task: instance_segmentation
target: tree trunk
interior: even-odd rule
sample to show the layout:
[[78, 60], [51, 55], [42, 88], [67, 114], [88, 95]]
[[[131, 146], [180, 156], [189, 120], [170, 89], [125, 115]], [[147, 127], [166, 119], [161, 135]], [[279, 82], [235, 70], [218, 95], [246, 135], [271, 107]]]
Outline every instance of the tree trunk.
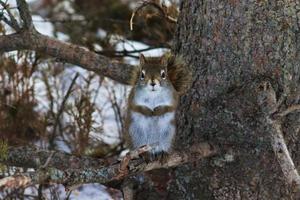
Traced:
[[[289, 169], [285, 164], [299, 169], [300, 155], [297, 151], [300, 146], [298, 138], [300, 133], [300, 113], [296, 111], [277, 114], [289, 107], [300, 103], [300, 59], [299, 55], [300, 37], [299, 30], [300, 4], [298, 0], [267, 1], [231, 0], [227, 1], [217, 0], [206, 1], [190, 0], [182, 2], [177, 31], [175, 37], [175, 52], [184, 56], [194, 74], [194, 81], [192, 87], [186, 95], [181, 98], [181, 102], [177, 115], [178, 132], [175, 147], [187, 146], [200, 141], [211, 141], [218, 145], [222, 151], [218, 156], [169, 170], [167, 180], [161, 181], [167, 184], [163, 190], [164, 195], [156, 193], [160, 198], [171, 199], [231, 199], [296, 199], [299, 191], [297, 170]], [[147, 193], [144, 187], [143, 195], [138, 198], [150, 199], [155, 197], [154, 193]], [[276, 120], [274, 116], [283, 116]]]

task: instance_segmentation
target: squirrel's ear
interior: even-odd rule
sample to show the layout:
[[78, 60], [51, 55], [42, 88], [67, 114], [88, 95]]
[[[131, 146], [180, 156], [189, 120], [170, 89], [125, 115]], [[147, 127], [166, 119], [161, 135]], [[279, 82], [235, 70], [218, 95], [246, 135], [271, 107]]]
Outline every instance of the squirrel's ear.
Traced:
[[162, 57], [161, 55], [160, 62], [162, 65], [163, 66], [167, 68], [169, 61], [169, 54], [168, 53], [164, 54]]
[[146, 59], [144, 55], [141, 53], [139, 57], [140, 63], [140, 65], [144, 65], [146, 63]]

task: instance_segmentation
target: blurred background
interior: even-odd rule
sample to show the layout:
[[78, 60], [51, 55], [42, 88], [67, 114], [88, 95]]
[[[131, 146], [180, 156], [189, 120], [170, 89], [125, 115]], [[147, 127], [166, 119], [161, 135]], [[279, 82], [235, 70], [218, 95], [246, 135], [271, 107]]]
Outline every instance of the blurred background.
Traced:
[[[126, 100], [130, 87], [122, 85], [76, 66], [30, 51], [13, 51], [15, 52], [0, 54], [0, 140], [10, 145], [32, 145], [44, 149], [64, 151], [78, 156], [85, 155], [100, 158], [117, 158], [126, 152], [126, 147], [123, 140], [124, 118], [126, 111]], [[129, 23], [132, 13], [143, 2], [136, 0], [30, 0], [29, 3], [36, 29], [41, 33], [60, 40], [80, 45], [85, 47], [92, 51], [110, 58], [134, 65], [138, 64], [138, 57], [141, 52], [148, 56], [158, 56], [169, 50], [172, 45], [172, 35], [175, 30], [175, 24], [167, 21], [163, 18], [156, 8], [147, 5], [135, 15], [132, 32]], [[120, 191], [97, 184], [87, 184], [79, 187], [71, 192], [66, 192], [62, 185], [35, 185], [24, 189], [5, 191], [0, 191], [0, 199], [121, 199]], [[158, 4], [171, 16], [175, 18], [178, 16], [178, 0], [161, 1], [152, 1]], [[18, 18], [15, 0], [2, 1], [7, 5], [10, 12]], [[14, 173], [18, 170], [31, 170], [29, 169], [18, 169], [1, 166], [1, 176]], [[12, 29], [0, 22], [0, 35], [14, 33]], [[4, 16], [8, 14], [6, 10], [0, 6], [0, 14]]]

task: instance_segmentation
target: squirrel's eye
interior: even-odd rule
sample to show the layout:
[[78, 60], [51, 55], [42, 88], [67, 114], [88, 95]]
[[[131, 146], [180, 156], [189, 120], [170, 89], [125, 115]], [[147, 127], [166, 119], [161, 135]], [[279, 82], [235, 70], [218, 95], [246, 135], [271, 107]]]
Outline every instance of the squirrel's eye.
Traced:
[[146, 71], [142, 70], [141, 75], [141, 80], [144, 80], [145, 76], [145, 72]]
[[165, 71], [163, 69], [161, 72], [161, 78], [165, 79], [166, 77]]

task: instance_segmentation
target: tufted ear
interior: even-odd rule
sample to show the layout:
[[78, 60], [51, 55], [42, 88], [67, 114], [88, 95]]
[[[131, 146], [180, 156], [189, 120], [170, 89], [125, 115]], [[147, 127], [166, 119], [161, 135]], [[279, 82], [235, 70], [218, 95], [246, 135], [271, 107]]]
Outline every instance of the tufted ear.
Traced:
[[167, 69], [170, 57], [170, 54], [169, 53], [165, 53], [162, 57], [161, 55], [160, 61], [161, 65], [165, 67], [167, 71]]
[[141, 53], [139, 57], [140, 63], [140, 65], [144, 65], [146, 63], [146, 59], [144, 55]]

